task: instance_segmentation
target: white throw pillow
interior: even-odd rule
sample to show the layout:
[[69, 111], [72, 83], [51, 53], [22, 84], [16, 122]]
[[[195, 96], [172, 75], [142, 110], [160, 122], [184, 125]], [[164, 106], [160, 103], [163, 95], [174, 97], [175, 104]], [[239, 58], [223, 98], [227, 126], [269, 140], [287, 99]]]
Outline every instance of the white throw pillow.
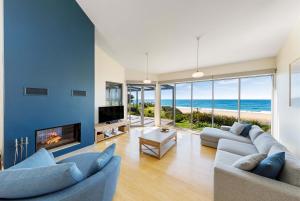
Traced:
[[263, 133], [265, 132], [259, 127], [260, 126], [255, 125], [254, 124], [249, 132], [249, 136], [252, 142], [254, 142], [254, 141], [257, 137]]
[[234, 163], [233, 162], [233, 166], [242, 170], [249, 171], [255, 168], [260, 162], [261, 161], [267, 157], [267, 154], [263, 154], [260, 153], [256, 154], [252, 154], [241, 158]]
[[236, 135], [240, 135], [244, 129], [246, 125], [247, 124], [237, 123], [239, 122], [234, 122], [234, 123], [230, 129], [230, 132]]

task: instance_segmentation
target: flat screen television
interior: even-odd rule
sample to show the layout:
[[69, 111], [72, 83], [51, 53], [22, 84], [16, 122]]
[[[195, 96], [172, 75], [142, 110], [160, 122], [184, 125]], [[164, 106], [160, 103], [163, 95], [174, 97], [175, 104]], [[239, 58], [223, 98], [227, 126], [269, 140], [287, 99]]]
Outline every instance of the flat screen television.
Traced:
[[99, 123], [108, 122], [116, 121], [117, 120], [124, 119], [124, 106], [107, 106], [103, 107], [99, 107]]

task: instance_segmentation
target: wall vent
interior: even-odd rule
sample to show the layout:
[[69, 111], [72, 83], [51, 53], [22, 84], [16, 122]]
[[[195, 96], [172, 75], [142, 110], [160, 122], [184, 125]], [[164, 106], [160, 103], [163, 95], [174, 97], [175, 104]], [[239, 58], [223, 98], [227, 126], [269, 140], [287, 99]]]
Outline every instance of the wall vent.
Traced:
[[46, 88], [35, 88], [27, 87], [25, 88], [24, 89], [24, 95], [37, 96], [47, 96], [48, 94], [48, 89]]
[[87, 96], [87, 91], [79, 90], [72, 90], [72, 96]]

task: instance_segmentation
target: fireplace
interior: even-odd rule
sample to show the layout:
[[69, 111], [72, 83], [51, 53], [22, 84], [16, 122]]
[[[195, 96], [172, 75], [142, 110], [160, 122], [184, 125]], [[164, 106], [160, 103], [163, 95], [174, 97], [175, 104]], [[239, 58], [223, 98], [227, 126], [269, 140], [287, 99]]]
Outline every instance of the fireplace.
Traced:
[[37, 130], [36, 131], [36, 141], [35, 145], [36, 151], [41, 148], [50, 149], [56, 148], [65, 145], [73, 143], [80, 143], [81, 129], [81, 125], [82, 124], [78, 123], [76, 124], [66, 125], [55, 127]]

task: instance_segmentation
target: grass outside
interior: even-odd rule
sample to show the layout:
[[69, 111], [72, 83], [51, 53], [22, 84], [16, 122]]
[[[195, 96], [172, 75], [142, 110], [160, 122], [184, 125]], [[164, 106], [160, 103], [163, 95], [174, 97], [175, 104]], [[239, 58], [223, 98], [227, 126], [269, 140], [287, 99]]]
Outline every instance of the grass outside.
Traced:
[[183, 121], [181, 122], [176, 122], [176, 124], [174, 124], [178, 127], [183, 128], [191, 128], [190, 123], [189, 121]]

